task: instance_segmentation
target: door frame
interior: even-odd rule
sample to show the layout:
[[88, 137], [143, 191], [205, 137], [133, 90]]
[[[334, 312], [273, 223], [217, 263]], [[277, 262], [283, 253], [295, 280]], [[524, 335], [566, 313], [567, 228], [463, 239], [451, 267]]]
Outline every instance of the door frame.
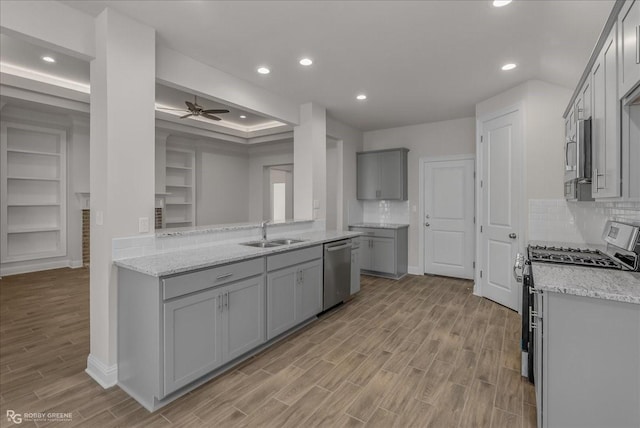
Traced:
[[[507, 107], [476, 117], [476, 174], [477, 178], [475, 183], [476, 189], [476, 267], [474, 273], [474, 286], [473, 295], [484, 296], [480, 279], [480, 270], [486, 271], [485, 259], [481, 250], [483, 242], [480, 227], [484, 224], [483, 211], [483, 189], [480, 185], [480, 178], [484, 176], [483, 163], [483, 153], [484, 143], [481, 139], [483, 132], [483, 123], [516, 112], [520, 115], [520, 128], [518, 132], [522, 146], [520, 158], [522, 178], [519, 189], [515, 189], [519, 195], [520, 215], [518, 233], [519, 237], [518, 244], [518, 252], [523, 253], [527, 236], [525, 232], [528, 225], [528, 213], [526, 189], [526, 179], [527, 175], [526, 154], [527, 143], [524, 131], [526, 127], [526, 110], [523, 102], [518, 102]], [[517, 308], [519, 314], [521, 311], [521, 293], [517, 293], [518, 299]]]
[[[434, 156], [419, 157], [419, 218], [418, 224], [420, 232], [419, 235], [419, 261], [418, 265], [420, 269], [419, 275], [425, 275], [425, 251], [424, 232], [423, 228], [425, 212], [424, 211], [424, 190], [425, 163], [434, 162], [458, 161], [463, 160], [476, 160], [475, 167], [477, 171], [477, 160], [475, 154], [464, 154], [460, 155]], [[474, 248], [474, 259], [477, 259], [477, 242]], [[474, 197], [477, 204], [477, 191], [474, 184]], [[477, 211], [474, 211], [474, 217], [477, 218]], [[478, 239], [475, 235], [473, 239]], [[474, 274], [474, 282], [475, 280], [475, 272]], [[474, 176], [474, 181], [476, 181]]]

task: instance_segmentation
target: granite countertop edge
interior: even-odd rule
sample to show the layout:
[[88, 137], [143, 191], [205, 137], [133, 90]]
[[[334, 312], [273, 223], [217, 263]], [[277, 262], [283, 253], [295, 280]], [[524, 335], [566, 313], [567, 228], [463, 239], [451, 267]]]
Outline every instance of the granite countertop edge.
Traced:
[[388, 229], [399, 229], [409, 227], [409, 224], [386, 223], [375, 223], [364, 222], [351, 224], [350, 223], [349, 227], [373, 228]]
[[564, 265], [552, 265], [541, 263], [532, 263], [535, 288], [544, 291], [621, 302], [640, 305], [640, 274], [624, 271]]
[[281, 239], [285, 238], [304, 239], [304, 242], [268, 248], [258, 248], [241, 245], [241, 242], [213, 244], [197, 248], [178, 250], [151, 255], [116, 260], [112, 261], [116, 266], [154, 277], [164, 277], [227, 264], [305, 248], [329, 242], [361, 236], [360, 232], [342, 231], [313, 231], [309, 232], [288, 233], [284, 236], [271, 235], [268, 239]]

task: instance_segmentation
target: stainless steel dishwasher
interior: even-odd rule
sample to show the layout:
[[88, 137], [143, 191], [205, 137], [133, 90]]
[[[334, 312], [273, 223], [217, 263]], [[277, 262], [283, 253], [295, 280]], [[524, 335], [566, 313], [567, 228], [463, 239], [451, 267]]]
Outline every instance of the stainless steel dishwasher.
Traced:
[[351, 255], [352, 243], [351, 238], [324, 244], [324, 273], [323, 310], [326, 310], [346, 300], [350, 294], [351, 268]]

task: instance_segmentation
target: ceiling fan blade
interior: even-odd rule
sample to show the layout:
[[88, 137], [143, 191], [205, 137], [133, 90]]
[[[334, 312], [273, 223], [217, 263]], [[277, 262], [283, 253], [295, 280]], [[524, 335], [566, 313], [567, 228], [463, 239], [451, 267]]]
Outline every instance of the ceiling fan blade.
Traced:
[[202, 112], [201, 115], [203, 117], [214, 120], [218, 121], [222, 120], [222, 119], [216, 116], [214, 116], [210, 114]]
[[172, 108], [162, 107], [158, 107], [156, 108], [160, 110], [175, 111], [187, 111], [183, 108]]
[[199, 107], [189, 101], [185, 101], [185, 103], [190, 111], [197, 111]]
[[206, 110], [202, 110], [202, 113], [209, 113], [218, 114], [225, 113], [229, 113], [229, 110], [225, 109], [208, 109]]
[[181, 116], [180, 119], [188, 118], [189, 117], [195, 115], [192, 113], [188, 113], [188, 114]]

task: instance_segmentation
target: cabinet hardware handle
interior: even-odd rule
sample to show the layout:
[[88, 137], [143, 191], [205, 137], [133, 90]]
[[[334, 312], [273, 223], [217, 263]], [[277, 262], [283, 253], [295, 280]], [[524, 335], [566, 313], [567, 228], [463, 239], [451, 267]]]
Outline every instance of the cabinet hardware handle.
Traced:
[[216, 277], [216, 281], [217, 281], [231, 277], [234, 274], [232, 273], [228, 273]]
[[219, 295], [218, 298], [218, 310], [221, 310], [222, 304], [223, 295]]
[[[598, 170], [597, 167], [594, 171], [595, 182], [596, 186], [595, 185], [596, 191], [596, 192], [601, 189], [605, 189], [606, 187], [606, 179], [605, 174], [598, 174]], [[605, 177], [605, 185], [602, 187], [599, 186], [599, 177]]]
[[226, 296], [225, 299], [225, 305], [228, 310], [229, 306], [229, 294], [228, 292], [224, 295]]
[[640, 64], [640, 26], [639, 24], [636, 28], [636, 64]]

